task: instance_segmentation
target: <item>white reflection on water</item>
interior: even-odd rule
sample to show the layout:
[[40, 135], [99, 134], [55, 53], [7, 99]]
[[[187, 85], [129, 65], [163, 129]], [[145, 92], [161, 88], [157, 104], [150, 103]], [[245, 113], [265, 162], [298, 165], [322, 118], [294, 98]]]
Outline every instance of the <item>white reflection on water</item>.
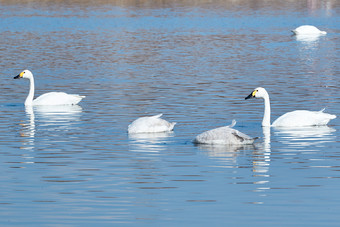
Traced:
[[321, 36], [325, 36], [321, 34], [314, 34], [312, 35], [295, 35], [297, 41], [298, 41], [308, 46], [309, 45], [313, 45], [315, 41], [316, 42], [317, 42]]
[[316, 126], [312, 127], [289, 128], [275, 128], [275, 132], [274, 132], [278, 137], [280, 142], [284, 144], [287, 144], [287, 146], [302, 147], [310, 146], [319, 145], [330, 142], [335, 142], [336, 136], [333, 134], [336, 130], [333, 128], [326, 126]]
[[141, 133], [129, 134], [129, 140], [130, 151], [141, 152], [159, 152], [167, 149], [167, 142], [169, 138], [174, 136], [174, 132], [163, 132], [159, 133]]
[[[253, 171], [255, 179], [256, 179], [253, 184], [258, 185], [254, 191], [260, 193], [259, 198], [264, 197], [268, 196], [267, 195], [266, 191], [270, 189], [272, 189], [268, 186], [264, 186], [269, 184], [270, 182], [270, 174], [268, 173], [270, 169], [271, 155], [271, 127], [262, 127], [263, 133], [263, 143], [258, 146], [254, 153], [253, 157]], [[252, 202], [250, 203], [259, 204], [264, 204], [264, 201], [261, 199], [260, 201]]]
[[82, 112], [82, 108], [76, 104], [71, 106], [26, 106], [25, 110], [28, 121], [25, 123], [21, 123], [22, 128], [20, 134], [23, 139], [22, 141], [22, 145], [21, 149], [26, 149], [34, 151], [35, 148], [36, 126], [51, 126], [54, 131], [56, 126], [61, 126], [65, 131], [76, 121], [80, 121], [80, 113]]
[[315, 67], [315, 59], [317, 59], [317, 54], [318, 54], [317, 50], [319, 49], [319, 45], [320, 37], [325, 36], [323, 35], [318, 34], [314, 35], [296, 35], [295, 37], [298, 42], [298, 49], [300, 58], [304, 63], [308, 63], [309, 67], [313, 67], [311, 69]]
[[201, 150], [205, 152], [205, 154], [214, 159], [223, 164], [222, 166], [218, 166], [221, 167], [234, 168], [238, 166], [238, 162], [237, 158], [242, 150], [252, 150], [254, 149], [254, 145], [231, 145], [211, 144], [198, 144], [194, 145], [196, 146]]
[[39, 122], [46, 124], [56, 125], [56, 124], [64, 122], [65, 123], [70, 123], [75, 121], [79, 121], [80, 117], [80, 113], [82, 112], [82, 108], [78, 105], [63, 105], [59, 106], [34, 106], [33, 109], [39, 118]]
[[256, 151], [256, 158], [254, 158], [253, 165], [253, 172], [260, 174], [268, 173], [270, 164], [271, 158], [270, 160], [271, 150], [271, 128], [269, 127], [262, 127], [263, 131], [263, 143], [259, 150]]
[[33, 110], [34, 109], [30, 106], [28, 106], [25, 108], [27, 119], [29, 120], [25, 123], [21, 123], [22, 129], [20, 133], [20, 137], [24, 138], [22, 142], [23, 146], [22, 149], [33, 150], [34, 148], [35, 127], [35, 116]]
[[205, 153], [210, 157], [219, 158], [219, 160], [221, 160], [229, 162], [231, 161], [236, 163], [236, 159], [239, 154], [240, 150], [254, 149], [254, 145], [223, 145], [215, 144], [217, 145], [209, 144], [197, 144], [196, 146], [200, 149], [208, 152]]

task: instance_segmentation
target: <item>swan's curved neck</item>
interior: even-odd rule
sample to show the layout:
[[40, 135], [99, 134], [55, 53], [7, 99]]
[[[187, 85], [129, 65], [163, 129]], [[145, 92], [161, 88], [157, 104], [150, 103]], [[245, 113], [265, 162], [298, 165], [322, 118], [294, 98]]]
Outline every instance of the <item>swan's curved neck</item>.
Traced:
[[267, 94], [263, 97], [265, 106], [263, 119], [262, 124], [262, 126], [269, 126], [271, 125], [270, 120], [271, 111], [270, 106], [270, 102], [269, 95]]
[[35, 88], [34, 85], [34, 80], [33, 76], [31, 77], [29, 77], [30, 83], [30, 88], [29, 93], [25, 101], [25, 105], [28, 106], [32, 105], [33, 101]]

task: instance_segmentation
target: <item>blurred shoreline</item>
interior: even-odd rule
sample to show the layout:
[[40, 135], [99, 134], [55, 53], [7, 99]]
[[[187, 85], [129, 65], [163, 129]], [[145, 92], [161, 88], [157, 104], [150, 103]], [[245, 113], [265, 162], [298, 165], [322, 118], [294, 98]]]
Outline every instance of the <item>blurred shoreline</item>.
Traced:
[[184, 7], [199, 7], [208, 8], [212, 7], [217, 8], [228, 9], [240, 6], [253, 9], [268, 8], [276, 9], [295, 8], [298, 10], [306, 9], [311, 10], [321, 9], [330, 10], [336, 8], [340, 3], [338, 0], [326, 0], [322, 1], [318, 0], [288, 0], [284, 1], [280, 0], [218, 0], [214, 1], [204, 0], [98, 0], [94, 1], [90, 0], [77, 0], [73, 1], [61, 0], [56, 0], [52, 1], [48, 0], [0, 0], [0, 4], [9, 6], [12, 5], [24, 5], [40, 7], [44, 7], [60, 5], [71, 7], [88, 7], [108, 5], [112, 6], [123, 7], [152, 8], [161, 8]]

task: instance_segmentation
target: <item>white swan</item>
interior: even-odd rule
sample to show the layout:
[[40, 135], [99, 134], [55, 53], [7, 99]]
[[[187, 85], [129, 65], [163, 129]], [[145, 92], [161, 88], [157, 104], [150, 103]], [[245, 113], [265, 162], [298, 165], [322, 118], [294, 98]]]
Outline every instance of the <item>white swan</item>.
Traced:
[[258, 87], [249, 95], [244, 99], [255, 98], [263, 98], [265, 105], [264, 115], [262, 123], [262, 126], [286, 127], [293, 127], [314, 126], [325, 125], [332, 119], [336, 118], [336, 116], [331, 114], [326, 113], [322, 112], [325, 110], [317, 111], [298, 110], [289, 112], [281, 116], [276, 120], [275, 120], [271, 126], [270, 121], [270, 116], [271, 112], [270, 107], [270, 101], [269, 96], [266, 90], [262, 87]]
[[291, 31], [296, 35], [326, 35], [327, 33], [328, 32], [322, 31], [321, 31], [317, 28], [315, 26], [307, 25], [302, 25], [304, 26], [300, 26], [293, 30]]
[[18, 75], [13, 78], [16, 79], [25, 78], [30, 80], [30, 88], [29, 93], [25, 101], [25, 105], [27, 106], [46, 105], [74, 105], [80, 102], [86, 96], [82, 96], [74, 94], [67, 94], [63, 92], [52, 92], [46, 93], [33, 100], [34, 96], [35, 87], [34, 86], [34, 78], [32, 73], [28, 70], [24, 70]]
[[165, 120], [160, 118], [163, 114], [158, 114], [158, 115], [147, 117], [141, 117], [132, 122], [128, 127], [128, 133], [153, 133], [164, 132], [168, 132], [172, 131], [176, 123], [175, 122], [171, 123]]
[[245, 134], [237, 130], [232, 128], [236, 123], [236, 122], [237, 121], [233, 120], [231, 125], [227, 126], [221, 127], [204, 132], [200, 134], [195, 138], [193, 142], [197, 144], [206, 144], [215, 145], [219, 144], [224, 145], [242, 145], [253, 144], [253, 143], [256, 138], [252, 138]]

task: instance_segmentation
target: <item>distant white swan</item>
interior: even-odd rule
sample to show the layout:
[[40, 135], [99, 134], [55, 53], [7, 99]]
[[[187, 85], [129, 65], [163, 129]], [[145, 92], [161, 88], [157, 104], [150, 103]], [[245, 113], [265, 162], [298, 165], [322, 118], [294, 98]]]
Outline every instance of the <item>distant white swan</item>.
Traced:
[[262, 126], [286, 127], [293, 127], [314, 126], [325, 125], [331, 120], [336, 118], [336, 116], [331, 114], [326, 113], [322, 112], [325, 110], [317, 111], [298, 110], [289, 112], [281, 116], [276, 120], [275, 120], [271, 126], [270, 121], [270, 117], [271, 113], [269, 96], [266, 90], [262, 87], [258, 87], [249, 95], [244, 99], [255, 98], [260, 98], [264, 99], [265, 106], [264, 115], [262, 123]]
[[232, 128], [236, 123], [236, 122], [237, 121], [233, 120], [231, 125], [227, 126], [221, 127], [204, 132], [200, 134], [195, 138], [193, 142], [199, 144], [208, 144], [215, 145], [219, 144], [224, 145], [242, 145], [253, 144], [253, 143], [256, 138], [252, 138], [249, 136], [237, 130]]
[[74, 94], [69, 94], [62, 92], [52, 92], [46, 93], [33, 100], [34, 96], [35, 89], [34, 84], [34, 78], [32, 73], [28, 70], [24, 70], [18, 75], [13, 78], [16, 79], [25, 78], [30, 80], [30, 88], [29, 93], [25, 101], [25, 105], [27, 106], [46, 105], [74, 105], [80, 102], [86, 96], [82, 96]]
[[164, 132], [168, 132], [172, 131], [176, 123], [175, 122], [171, 123], [165, 120], [160, 118], [163, 114], [158, 114], [158, 115], [147, 117], [142, 117], [137, 119], [131, 123], [128, 127], [128, 133], [151, 133]]
[[324, 31], [321, 31], [317, 28], [315, 26], [307, 25], [302, 25], [304, 26], [300, 26], [293, 30], [291, 31], [296, 35], [324, 35], [328, 33]]

